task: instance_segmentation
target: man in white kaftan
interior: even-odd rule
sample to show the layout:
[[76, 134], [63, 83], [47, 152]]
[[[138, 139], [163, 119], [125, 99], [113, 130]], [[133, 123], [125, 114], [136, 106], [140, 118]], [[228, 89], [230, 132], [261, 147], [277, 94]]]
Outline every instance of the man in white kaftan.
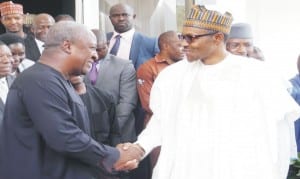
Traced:
[[205, 65], [201, 61], [189, 62], [185, 60], [173, 65], [160, 74], [153, 86], [151, 94], [151, 105], [154, 115], [147, 127], [139, 137], [137, 142], [144, 148], [147, 154], [154, 146], [162, 145], [161, 153], [156, 167], [152, 178], [163, 179], [280, 179], [285, 178], [288, 169], [290, 156], [290, 133], [288, 120], [297, 119], [291, 114], [287, 116], [287, 112], [299, 109], [290, 97], [285, 88], [271, 79], [269, 74], [265, 75], [266, 71], [261, 63], [253, 60], [247, 60], [242, 57], [228, 55], [223, 61], [215, 65]]
[[194, 6], [185, 21], [183, 29], [184, 49], [187, 59], [179, 62], [168, 67], [163, 71], [158, 76], [152, 88], [150, 99], [150, 105], [153, 115], [145, 130], [140, 135], [136, 143], [148, 153], [155, 147], [161, 145], [161, 153], [153, 173], [152, 179], [286, 179], [291, 154], [291, 146], [295, 144], [291, 139], [293, 133], [291, 125], [298, 117], [299, 110], [297, 105], [279, 79], [275, 78], [273, 73], [269, 72], [263, 62], [229, 54], [226, 50], [225, 43], [231, 26], [232, 18], [229, 13], [222, 14], [216, 11], [207, 10], [204, 6]]

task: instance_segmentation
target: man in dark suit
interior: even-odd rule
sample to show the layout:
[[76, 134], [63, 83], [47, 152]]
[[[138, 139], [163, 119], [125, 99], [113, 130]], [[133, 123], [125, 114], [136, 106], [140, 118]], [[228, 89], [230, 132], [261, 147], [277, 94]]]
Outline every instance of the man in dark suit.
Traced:
[[53, 17], [50, 14], [42, 13], [34, 17], [32, 27], [32, 31], [33, 35], [28, 35], [25, 39], [26, 53], [25, 51], [26, 55], [27, 58], [32, 60], [35, 61], [39, 60], [40, 56], [44, 49], [43, 44], [44, 46], [45, 39], [50, 27], [55, 23], [55, 21]]
[[[151, 38], [144, 35], [136, 31], [133, 24], [136, 17], [134, 10], [131, 6], [122, 3], [118, 3], [111, 7], [109, 13], [109, 17], [115, 31], [107, 34], [109, 41], [109, 51], [111, 54], [115, 55], [124, 59], [129, 59], [133, 64], [135, 69], [137, 70], [141, 64], [155, 56], [159, 51], [157, 40], [157, 38]], [[137, 106], [134, 112], [135, 117], [136, 129], [137, 135], [141, 132], [143, 128], [143, 122], [145, 113], [140, 103], [140, 100], [138, 100]], [[142, 171], [140, 176], [133, 176], [133, 178], [141, 178], [146, 179], [145, 175], [150, 176], [147, 171]], [[141, 163], [139, 168], [147, 168], [144, 163], [147, 163], [147, 159]], [[119, 46], [119, 48], [115, 48], [115, 46]]]
[[1, 122], [3, 117], [4, 109], [4, 105], [6, 100], [7, 94], [9, 90], [9, 85], [7, 80], [7, 76], [11, 73], [12, 68], [12, 64], [13, 60], [11, 52], [7, 46], [1, 41], [0, 42], [0, 124]]
[[[137, 166], [137, 161], [141, 159], [143, 152], [139, 147], [131, 147], [125, 151], [120, 144], [116, 148], [98, 143], [90, 137], [90, 128], [86, 108], [78, 95], [83, 93], [85, 89], [82, 81], [72, 85], [69, 79], [73, 76], [83, 75], [87, 73], [92, 63], [97, 59], [96, 46], [96, 39], [92, 32], [86, 27], [81, 24], [66, 21], [56, 24], [50, 29], [45, 42], [45, 49], [38, 63], [21, 73], [12, 85], [8, 94], [3, 120], [0, 130], [0, 178], [19, 179], [17, 178], [44, 179], [56, 178], [65, 179], [75, 179], [92, 178], [97, 175], [100, 171], [105, 171], [111, 173], [115, 170], [120, 170], [133, 168]], [[130, 162], [124, 162], [127, 158]]]
[[86, 82], [90, 84], [92, 83], [94, 86], [107, 92], [111, 94], [116, 105], [116, 117], [118, 121], [121, 132], [121, 142], [132, 142], [136, 140], [135, 124], [135, 120], [133, 112], [136, 106], [138, 96], [136, 86], [136, 77], [135, 70], [132, 64], [129, 60], [125, 60], [115, 56], [108, 54], [108, 46], [106, 38], [105, 33], [101, 32], [98, 30], [93, 30], [93, 31], [97, 38], [97, 45], [98, 61], [94, 64], [97, 71], [97, 75], [96, 79], [90, 79], [92, 71], [94, 70], [92, 66], [92, 68], [88, 75], [86, 75]]

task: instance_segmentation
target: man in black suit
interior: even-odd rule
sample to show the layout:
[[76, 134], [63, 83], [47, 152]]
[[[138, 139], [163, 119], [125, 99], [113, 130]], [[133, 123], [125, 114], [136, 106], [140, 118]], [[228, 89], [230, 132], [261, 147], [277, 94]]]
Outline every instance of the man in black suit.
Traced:
[[12, 55], [8, 47], [1, 41], [0, 42], [0, 122], [2, 121], [4, 110], [4, 106], [9, 88], [7, 77], [11, 72], [12, 68], [12, 64], [13, 60]]
[[44, 46], [45, 39], [50, 27], [55, 23], [55, 21], [53, 17], [50, 14], [42, 13], [34, 17], [33, 21], [32, 28], [33, 35], [28, 35], [25, 40], [26, 52], [25, 51], [26, 55], [27, 58], [32, 60], [35, 61], [39, 60], [40, 56], [44, 49], [43, 44]]

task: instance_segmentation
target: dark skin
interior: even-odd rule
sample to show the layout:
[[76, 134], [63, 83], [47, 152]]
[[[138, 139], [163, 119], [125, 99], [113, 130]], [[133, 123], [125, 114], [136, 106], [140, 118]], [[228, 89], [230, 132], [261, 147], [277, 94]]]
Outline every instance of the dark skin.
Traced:
[[123, 33], [128, 31], [133, 28], [133, 22], [136, 16], [136, 15], [131, 7], [125, 4], [117, 4], [113, 6], [112, 6], [110, 10], [109, 17], [113, 26], [115, 31], [119, 33]]
[[170, 32], [166, 32], [160, 35], [159, 41], [160, 51], [157, 55], [159, 55], [161, 59], [162, 58], [167, 60], [168, 64], [172, 64], [184, 58], [183, 47], [182, 40], [178, 37], [177, 33], [173, 31], [168, 31]]
[[48, 14], [43, 13], [38, 15], [34, 18], [34, 20], [33, 24], [32, 29], [31, 29], [36, 38], [40, 40], [41, 41], [45, 42], [46, 36], [49, 30], [49, 29], [55, 22], [53, 18], [53, 17]]
[[87, 73], [90, 68], [92, 63], [97, 59], [96, 46], [96, 40], [93, 34], [90, 32], [83, 40], [79, 39], [74, 42], [67, 40], [63, 41], [59, 46], [49, 47], [45, 49], [43, 54], [42, 54], [40, 62], [48, 65], [52, 67], [63, 74], [67, 80], [71, 76], [83, 75]]
[[9, 14], [1, 17], [1, 21], [7, 32], [15, 33], [21, 37], [25, 38], [24, 37], [26, 36], [24, 32], [23, 31], [23, 23], [24, 19], [23, 14]]
[[12, 64], [13, 60], [11, 52], [9, 48], [5, 45], [0, 45], [0, 78], [3, 77], [7, 76], [8, 75], [12, 72]]

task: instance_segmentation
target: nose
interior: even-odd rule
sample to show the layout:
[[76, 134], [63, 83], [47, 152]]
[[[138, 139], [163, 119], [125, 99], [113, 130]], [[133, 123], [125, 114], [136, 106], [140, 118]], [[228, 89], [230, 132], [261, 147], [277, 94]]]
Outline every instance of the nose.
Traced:
[[97, 60], [98, 60], [98, 54], [96, 50], [95, 49], [92, 53], [91, 59], [92, 58], [94, 62]]
[[15, 24], [16, 22], [16, 21], [13, 17], [10, 21], [11, 24]]
[[247, 48], [243, 45], [242, 45], [238, 48], [237, 52], [240, 54], [246, 55], [247, 53]]
[[187, 39], [182, 39], [182, 40], [181, 44], [183, 48], [185, 48], [190, 45], [189, 44], [186, 40]]

